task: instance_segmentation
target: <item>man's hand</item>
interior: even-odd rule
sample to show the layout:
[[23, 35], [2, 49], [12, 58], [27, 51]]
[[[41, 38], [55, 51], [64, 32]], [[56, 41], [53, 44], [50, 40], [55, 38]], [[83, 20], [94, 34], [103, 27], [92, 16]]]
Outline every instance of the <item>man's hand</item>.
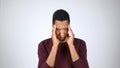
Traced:
[[70, 51], [70, 52], [72, 59], [73, 62], [77, 61], [79, 58], [79, 56], [74, 46], [75, 46], [74, 43], [74, 35], [72, 29], [71, 30], [70, 26], [68, 26], [69, 32], [69, 38], [68, 36], [67, 41]]
[[52, 38], [53, 46], [59, 46], [57, 45], [61, 42], [56, 38], [56, 32], [55, 34], [56, 29], [56, 25], [53, 25], [52, 32]]
[[67, 37], [67, 42], [69, 46], [73, 45], [74, 43], [74, 34], [71, 28], [70, 29], [70, 25], [68, 25], [69, 35], [68, 39]]
[[52, 33], [52, 38], [53, 46], [49, 55], [46, 61], [46, 62], [49, 66], [53, 68], [55, 64], [55, 60], [57, 52], [58, 46], [60, 42], [56, 37], [56, 32], [55, 34], [56, 28], [55, 24], [54, 26], [53, 24]]

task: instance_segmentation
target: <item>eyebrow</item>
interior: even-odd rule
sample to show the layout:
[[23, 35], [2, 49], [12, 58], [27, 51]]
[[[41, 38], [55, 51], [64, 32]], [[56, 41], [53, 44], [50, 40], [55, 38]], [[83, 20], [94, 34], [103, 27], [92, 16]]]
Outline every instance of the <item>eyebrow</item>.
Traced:
[[68, 28], [56, 28], [56, 30], [68, 30]]

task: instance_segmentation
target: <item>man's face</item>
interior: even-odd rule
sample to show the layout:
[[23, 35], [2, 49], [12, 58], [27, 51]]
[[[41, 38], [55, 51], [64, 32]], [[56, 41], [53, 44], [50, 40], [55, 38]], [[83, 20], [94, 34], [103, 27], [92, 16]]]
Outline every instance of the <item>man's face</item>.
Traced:
[[66, 40], [66, 38], [68, 35], [68, 26], [69, 24], [67, 20], [62, 21], [58, 20], [56, 20], [54, 25], [56, 25], [56, 36], [61, 42]]

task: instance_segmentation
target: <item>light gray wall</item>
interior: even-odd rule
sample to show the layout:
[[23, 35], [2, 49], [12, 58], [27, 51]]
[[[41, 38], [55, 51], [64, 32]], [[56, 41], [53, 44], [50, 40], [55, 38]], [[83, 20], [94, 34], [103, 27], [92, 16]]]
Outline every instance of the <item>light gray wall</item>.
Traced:
[[52, 13], [57, 9], [62, 8], [68, 11], [71, 17], [71, 28], [72, 28], [74, 32], [76, 37], [80, 38], [86, 41], [87, 45], [88, 60], [90, 68], [120, 68], [120, 51], [119, 53], [120, 44], [120, 0], [73, 0], [75, 1], [69, 0], [58, 0], [60, 1], [54, 0], [26, 0], [0, 0], [0, 68], [37, 68], [38, 60], [37, 51], [38, 43], [44, 39], [51, 37]]

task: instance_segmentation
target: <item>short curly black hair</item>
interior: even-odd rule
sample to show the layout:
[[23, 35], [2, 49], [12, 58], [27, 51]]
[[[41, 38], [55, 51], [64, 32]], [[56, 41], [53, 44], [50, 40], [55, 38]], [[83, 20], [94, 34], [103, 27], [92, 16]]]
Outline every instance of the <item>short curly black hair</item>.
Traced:
[[62, 21], [67, 20], [70, 25], [70, 18], [68, 12], [62, 9], [59, 9], [55, 11], [53, 15], [53, 19], [52, 24], [54, 25], [55, 24], [55, 20], [59, 20]]

